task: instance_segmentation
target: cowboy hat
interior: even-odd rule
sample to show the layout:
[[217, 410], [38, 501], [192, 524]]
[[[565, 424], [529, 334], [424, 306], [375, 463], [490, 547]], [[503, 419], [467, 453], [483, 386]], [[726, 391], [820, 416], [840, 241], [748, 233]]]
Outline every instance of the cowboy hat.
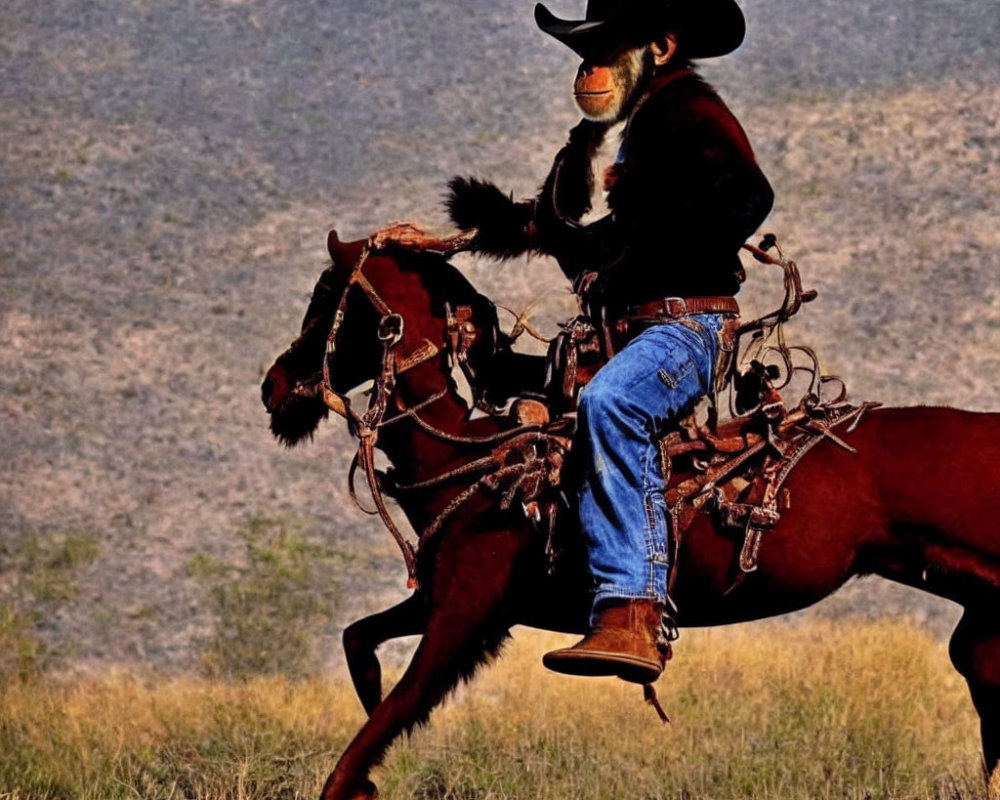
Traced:
[[588, 0], [585, 20], [564, 20], [557, 17], [540, 2], [535, 7], [535, 21], [541, 29], [569, 47], [586, 60], [598, 60], [622, 46], [638, 46], [651, 41], [668, 30], [678, 31], [680, 44], [688, 58], [709, 58], [723, 55], [736, 49], [742, 42], [745, 32], [745, 19], [735, 0]]

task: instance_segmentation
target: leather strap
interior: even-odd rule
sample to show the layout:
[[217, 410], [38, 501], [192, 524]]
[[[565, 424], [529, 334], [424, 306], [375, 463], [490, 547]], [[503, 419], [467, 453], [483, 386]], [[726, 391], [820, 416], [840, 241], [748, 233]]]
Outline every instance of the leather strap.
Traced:
[[629, 307], [626, 316], [631, 319], [640, 318], [655, 318], [678, 319], [692, 314], [707, 313], [721, 313], [739, 315], [739, 306], [735, 298], [731, 296], [697, 296], [688, 298], [678, 297], [668, 297], [655, 300]]

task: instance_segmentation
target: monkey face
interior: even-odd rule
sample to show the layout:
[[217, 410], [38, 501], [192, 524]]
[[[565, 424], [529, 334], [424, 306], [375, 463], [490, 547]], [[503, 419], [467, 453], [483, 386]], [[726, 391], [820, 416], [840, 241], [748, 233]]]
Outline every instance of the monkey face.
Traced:
[[644, 54], [648, 48], [634, 48], [620, 51], [601, 63], [583, 62], [578, 70], [574, 85], [574, 97], [584, 116], [592, 121], [601, 122], [614, 122], [622, 118], [632, 96], [642, 82], [644, 67]]

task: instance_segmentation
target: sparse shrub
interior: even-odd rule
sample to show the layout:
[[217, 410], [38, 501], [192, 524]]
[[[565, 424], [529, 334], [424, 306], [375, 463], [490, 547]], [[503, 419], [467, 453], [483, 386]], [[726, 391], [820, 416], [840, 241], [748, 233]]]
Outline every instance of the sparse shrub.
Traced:
[[246, 546], [246, 564], [234, 565], [203, 555], [196, 556], [189, 565], [192, 572], [208, 586], [217, 621], [215, 632], [203, 649], [203, 666], [210, 677], [244, 678], [252, 676], [281, 674], [296, 678], [311, 674], [318, 665], [317, 643], [320, 626], [333, 616], [336, 593], [333, 568], [345, 558], [333, 549], [309, 541], [296, 523], [287, 519], [253, 518], [239, 533]]
[[76, 596], [76, 584], [73, 578], [73, 571], [95, 559], [101, 550], [97, 537], [90, 533], [62, 534], [47, 536], [32, 533], [15, 544], [0, 542], [0, 576], [7, 587], [6, 596], [0, 603], [0, 688], [12, 681], [24, 681], [36, 677], [55, 662], [60, 651], [47, 645], [37, 634], [37, 628], [42, 619]]
[[8, 682], [14, 680], [27, 680], [37, 675], [46, 650], [43, 644], [33, 632], [32, 628], [36, 620], [31, 616], [22, 611], [10, 600], [0, 601], [0, 690]]
[[17, 566], [24, 578], [24, 588], [35, 604], [43, 605], [58, 605], [73, 599], [76, 595], [76, 584], [71, 578], [74, 570], [93, 561], [100, 552], [99, 541], [95, 535], [87, 533], [46, 537], [34, 534], [25, 538], [15, 551]]

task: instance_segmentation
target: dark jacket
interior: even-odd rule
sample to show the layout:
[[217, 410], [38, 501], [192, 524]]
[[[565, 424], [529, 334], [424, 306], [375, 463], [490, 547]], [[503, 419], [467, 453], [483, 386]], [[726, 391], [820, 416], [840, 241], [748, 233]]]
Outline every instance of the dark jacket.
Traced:
[[603, 132], [597, 124], [584, 122], [572, 131], [569, 142], [558, 155], [535, 208], [534, 222], [538, 230], [535, 248], [553, 255], [571, 281], [590, 269], [599, 271], [598, 287], [609, 305], [626, 305], [666, 296], [735, 295], [743, 275], [737, 251], [761, 224], [773, 205], [773, 191], [757, 164], [743, 128], [712, 88], [692, 71], [681, 68], [653, 76], [648, 94], [634, 108], [623, 135], [623, 162], [607, 199], [611, 214], [585, 227], [576, 223], [589, 204], [590, 158]]

